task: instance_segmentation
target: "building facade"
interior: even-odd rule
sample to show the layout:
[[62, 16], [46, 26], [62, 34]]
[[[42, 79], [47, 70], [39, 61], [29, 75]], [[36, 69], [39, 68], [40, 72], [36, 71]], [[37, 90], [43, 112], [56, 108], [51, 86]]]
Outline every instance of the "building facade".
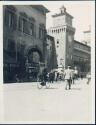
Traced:
[[56, 53], [55, 42], [54, 37], [53, 37], [49, 35], [48, 34], [46, 38], [47, 42], [47, 52], [46, 50], [47, 54], [46, 52], [46, 58], [48, 70], [49, 72], [54, 69], [57, 69], [57, 60]]
[[91, 46], [91, 27], [88, 28], [90, 29], [83, 32], [84, 34], [84, 38], [83, 43], [85, 43], [87, 45]]
[[42, 64], [42, 66], [46, 65], [45, 63], [45, 59], [46, 55], [45, 55], [47, 47], [46, 44], [46, 13], [49, 12], [48, 9], [41, 5], [13, 5], [5, 5], [3, 8], [3, 18], [4, 22], [3, 29], [3, 57], [4, 71], [3, 69], [4, 77], [4, 83], [9, 82], [14, 82], [15, 78], [13, 78], [17, 75], [22, 78], [22, 77], [25, 78], [25, 73], [27, 72], [31, 74], [31, 77], [34, 76], [36, 77], [40, 64]]
[[54, 37], [55, 41], [56, 54], [57, 56], [58, 69], [61, 69], [62, 71], [62, 67], [64, 69], [68, 67], [66, 66], [71, 66], [73, 68], [76, 66], [79, 68], [77, 69], [83, 72], [86, 72], [90, 70], [90, 53], [91, 55], [90, 50], [91, 52], [90, 47], [83, 43], [77, 42], [79, 41], [74, 40], [75, 29], [72, 25], [72, 23], [73, 17], [68, 13], [67, 12], [65, 7], [63, 5], [60, 9], [60, 13], [56, 14], [52, 16], [53, 18], [53, 27], [52, 27], [47, 30], [48, 34], [52, 35]]
[[74, 43], [73, 56], [73, 62], [74, 66], [76, 66], [80, 72], [85, 72], [85, 75], [86, 73], [91, 71], [91, 50], [90, 46], [87, 45], [83, 43], [79, 42], [75, 40], [74, 39]]

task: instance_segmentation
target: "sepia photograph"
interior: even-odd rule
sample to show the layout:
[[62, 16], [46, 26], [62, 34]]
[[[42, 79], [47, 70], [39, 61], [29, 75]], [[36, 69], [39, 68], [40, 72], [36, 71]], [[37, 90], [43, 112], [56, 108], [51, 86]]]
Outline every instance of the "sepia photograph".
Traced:
[[94, 115], [95, 109], [94, 104], [94, 98], [93, 94], [95, 86], [94, 77], [94, 60], [95, 56], [94, 47], [95, 43], [94, 34], [95, 36], [94, 29], [95, 25], [94, 21], [95, 8], [94, 10], [95, 3], [91, 1], [76, 1], [56, 1], [39, 1], [35, 2], [28, 2], [28, 5], [23, 2], [18, 2], [9, 4], [3, 3], [0, 8], [2, 16], [0, 16], [1, 21], [0, 24], [1, 28], [0, 35], [0, 39], [2, 42], [0, 45], [2, 49], [1, 56], [2, 54], [2, 59], [0, 68], [0, 72], [2, 79], [2, 90], [0, 86], [0, 102], [1, 108], [0, 119], [0, 123], [64, 123], [77, 123], [90, 124], [94, 123]]

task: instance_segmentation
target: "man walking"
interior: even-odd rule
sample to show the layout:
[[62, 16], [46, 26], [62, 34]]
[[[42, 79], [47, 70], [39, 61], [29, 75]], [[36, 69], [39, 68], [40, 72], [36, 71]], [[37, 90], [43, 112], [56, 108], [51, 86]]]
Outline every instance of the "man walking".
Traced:
[[76, 80], [78, 77], [78, 71], [76, 66], [74, 70], [74, 76]]
[[71, 71], [72, 71], [71, 76], [72, 80], [72, 84], [74, 84], [75, 76], [73, 68]]
[[72, 75], [72, 71], [70, 66], [69, 65], [66, 71], [65, 69], [65, 80], [67, 80], [66, 87], [65, 88], [67, 91], [67, 86], [70, 90], [71, 89], [71, 85], [72, 77], [71, 79]]

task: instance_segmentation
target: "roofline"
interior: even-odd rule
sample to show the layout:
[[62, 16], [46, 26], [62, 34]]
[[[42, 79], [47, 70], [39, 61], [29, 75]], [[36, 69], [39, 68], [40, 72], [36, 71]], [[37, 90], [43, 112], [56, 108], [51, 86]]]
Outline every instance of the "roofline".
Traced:
[[39, 10], [41, 9], [42, 10], [46, 12], [46, 13], [50, 12], [45, 6], [41, 5], [31, 5], [31, 7], [33, 7]]
[[86, 31], [82, 31], [85, 33], [90, 33], [92, 31], [90, 30]]
[[91, 48], [91, 47], [87, 45], [76, 40], [73, 41], [83, 45], [88, 47]]
[[72, 17], [69, 13], [65, 12], [66, 13], [60, 13], [52, 15], [52, 17], [56, 17], [60, 16], [67, 15], [71, 17], [73, 20], [73, 15]]
[[51, 38], [54, 40], [54, 37], [48, 34], [45, 36]]

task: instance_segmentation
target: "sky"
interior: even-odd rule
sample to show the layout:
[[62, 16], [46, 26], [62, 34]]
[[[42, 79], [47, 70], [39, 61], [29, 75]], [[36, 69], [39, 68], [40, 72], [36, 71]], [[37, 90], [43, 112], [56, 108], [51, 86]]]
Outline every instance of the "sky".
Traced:
[[53, 23], [52, 25], [53, 21], [52, 23], [52, 15], [56, 13], [59, 13], [59, 8], [63, 5], [66, 7], [66, 11], [71, 15], [74, 17], [73, 22], [73, 27], [76, 29], [75, 34], [75, 40], [77, 40], [81, 42], [84, 38], [84, 36], [83, 31], [84, 31], [88, 30], [90, 25], [92, 25], [92, 14], [94, 13], [93, 11], [93, 7], [94, 5], [90, 2], [92, 1], [77, 2], [79, 1], [69, 1], [71, 2], [67, 1], [56, 1], [54, 2], [47, 2], [43, 4], [50, 12], [47, 15], [47, 20], [46, 25], [47, 29], [51, 27], [52, 27]]

